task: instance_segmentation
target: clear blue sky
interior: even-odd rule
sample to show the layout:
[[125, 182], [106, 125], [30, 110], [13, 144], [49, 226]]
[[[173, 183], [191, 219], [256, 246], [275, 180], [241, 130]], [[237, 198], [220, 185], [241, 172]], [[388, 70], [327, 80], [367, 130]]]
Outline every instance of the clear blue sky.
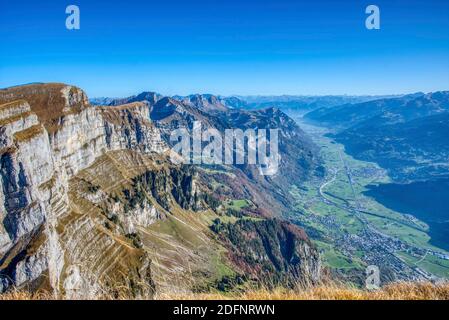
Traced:
[[[223, 94], [381, 94], [423, 91], [449, 90], [449, 0], [390, 0], [386, 1], [316, 0], [307, 1], [291, 0], [210, 0], [88, 1], [82, 0], [56, 1], [0, 0], [0, 87], [32, 82], [63, 82], [76, 85], [86, 90], [90, 97], [101, 96], [123, 96], [150, 89], [165, 94], [211, 93]], [[70, 31], [65, 28], [65, 7], [70, 4], [79, 5], [81, 12], [81, 30]], [[381, 12], [381, 30], [366, 30], [365, 25], [365, 7], [370, 4], [379, 5]]]

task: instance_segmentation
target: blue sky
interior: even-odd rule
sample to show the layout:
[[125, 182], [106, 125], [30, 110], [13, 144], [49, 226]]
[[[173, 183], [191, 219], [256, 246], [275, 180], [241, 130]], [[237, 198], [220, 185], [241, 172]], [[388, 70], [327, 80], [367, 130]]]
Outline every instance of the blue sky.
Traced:
[[[236, 94], [381, 94], [423, 91], [449, 90], [449, 0], [370, 1], [332, 0], [299, 1], [287, 0], [212, 0], [86, 1], [82, 0], [58, 1], [0, 1], [0, 87], [33, 82], [63, 82], [76, 85], [84, 89], [90, 97], [101, 96], [124, 96], [150, 89], [165, 94], [211, 93], [227, 95]], [[81, 12], [81, 30], [72, 31], [65, 29], [65, 7], [70, 4], [78, 5]], [[365, 25], [365, 7], [370, 4], [379, 5], [381, 12], [381, 30], [366, 30]]]

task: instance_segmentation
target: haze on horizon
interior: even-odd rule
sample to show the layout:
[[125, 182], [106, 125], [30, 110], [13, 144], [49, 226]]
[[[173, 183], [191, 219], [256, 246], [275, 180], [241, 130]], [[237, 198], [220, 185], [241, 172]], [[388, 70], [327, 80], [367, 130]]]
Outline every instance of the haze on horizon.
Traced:
[[324, 0], [309, 4], [305, 1], [283, 0], [206, 1], [202, 0], [181, 1], [175, 0], [142, 2], [134, 0], [125, 2], [113, 1], [73, 1], [81, 9], [81, 30], [69, 30], [65, 28], [65, 4], [57, 1], [42, 3], [27, 0], [14, 3], [3, 4], [0, 13], [0, 33], [3, 48], [0, 52], [0, 88], [32, 82], [63, 82], [81, 87], [92, 97], [122, 97], [150, 90], [167, 95], [201, 93], [225, 95], [373, 95], [413, 93], [419, 91], [428, 92], [449, 89], [449, 2], [436, 0], [390, 1], [373, 1], [381, 9], [381, 30], [369, 30], [365, 29], [365, 8], [369, 3], [362, 1], [336, 1]]

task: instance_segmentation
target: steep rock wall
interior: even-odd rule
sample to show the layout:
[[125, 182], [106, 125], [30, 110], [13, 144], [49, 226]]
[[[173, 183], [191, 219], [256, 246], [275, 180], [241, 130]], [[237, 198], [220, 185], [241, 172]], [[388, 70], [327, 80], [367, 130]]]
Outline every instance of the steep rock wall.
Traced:
[[[0, 210], [0, 273], [0, 292], [11, 285], [42, 285], [40, 278], [45, 275], [46, 283], [57, 292], [67, 290], [74, 296], [92, 295], [98, 287], [98, 279], [90, 279], [86, 275], [89, 266], [81, 270], [70, 265], [76, 262], [77, 256], [72, 254], [77, 250], [66, 246], [68, 242], [61, 238], [61, 220], [73, 214], [73, 202], [69, 197], [71, 179], [109, 151], [125, 149], [135, 149], [145, 153], [164, 152], [167, 148], [160, 138], [159, 132], [149, 120], [149, 109], [143, 102], [108, 110], [88, 106], [86, 95], [79, 89], [71, 86], [53, 84], [26, 86], [22, 89], [0, 90], [0, 103], [5, 102], [0, 108]], [[159, 217], [151, 206], [134, 214], [137, 218], [128, 223], [134, 226], [141, 223], [146, 226]], [[98, 224], [85, 212], [79, 212], [85, 222], [81, 224], [89, 234]], [[118, 242], [103, 234], [104, 240], [95, 239], [95, 250], [104, 250], [99, 243], [119, 248]], [[84, 277], [78, 276], [84, 272]], [[81, 284], [78, 279], [84, 279]]]

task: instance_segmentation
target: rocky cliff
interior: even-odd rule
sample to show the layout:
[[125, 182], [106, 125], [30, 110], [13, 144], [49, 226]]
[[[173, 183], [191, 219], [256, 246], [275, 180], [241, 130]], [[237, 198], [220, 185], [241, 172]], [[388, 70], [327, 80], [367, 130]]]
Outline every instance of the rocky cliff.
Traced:
[[[85, 186], [80, 181], [86, 170], [105, 157], [114, 159], [116, 150], [138, 150], [142, 156], [152, 153], [163, 153], [166, 148], [157, 130], [149, 121], [148, 108], [142, 103], [107, 110], [89, 107], [85, 94], [77, 88], [60, 84], [21, 86], [0, 91], [1, 112], [0, 141], [1, 159], [0, 202], [2, 225], [0, 231], [0, 263], [2, 290], [11, 285], [45, 285], [70, 294], [94, 295], [98, 289], [100, 277], [112, 277], [105, 268], [118, 271], [117, 265], [121, 264], [121, 269], [134, 268], [132, 264], [123, 266], [123, 261], [145, 260], [145, 254], [126, 242], [126, 235], [131, 232], [135, 224], [147, 225], [158, 218], [157, 210], [147, 202], [138, 209], [133, 208], [123, 220], [123, 232], [113, 235], [103, 228], [108, 216], [96, 209], [97, 201], [106, 197], [104, 188], [96, 193], [83, 193], [83, 187], [95, 189], [96, 185]], [[106, 259], [91, 261], [93, 253], [115, 251], [110, 257], [117, 260], [110, 261]], [[109, 175], [103, 179], [111, 187], [113, 170], [99, 172]], [[142, 163], [137, 164], [140, 172], [144, 168], [152, 170], [152, 161], [146, 160], [147, 167]], [[133, 257], [136, 259], [115, 259], [119, 255]], [[140, 277], [146, 274], [146, 270], [139, 270], [135, 275]], [[116, 208], [114, 212], [118, 215], [123, 208]], [[134, 178], [129, 171], [125, 179]], [[124, 167], [133, 165], [124, 163]]]

